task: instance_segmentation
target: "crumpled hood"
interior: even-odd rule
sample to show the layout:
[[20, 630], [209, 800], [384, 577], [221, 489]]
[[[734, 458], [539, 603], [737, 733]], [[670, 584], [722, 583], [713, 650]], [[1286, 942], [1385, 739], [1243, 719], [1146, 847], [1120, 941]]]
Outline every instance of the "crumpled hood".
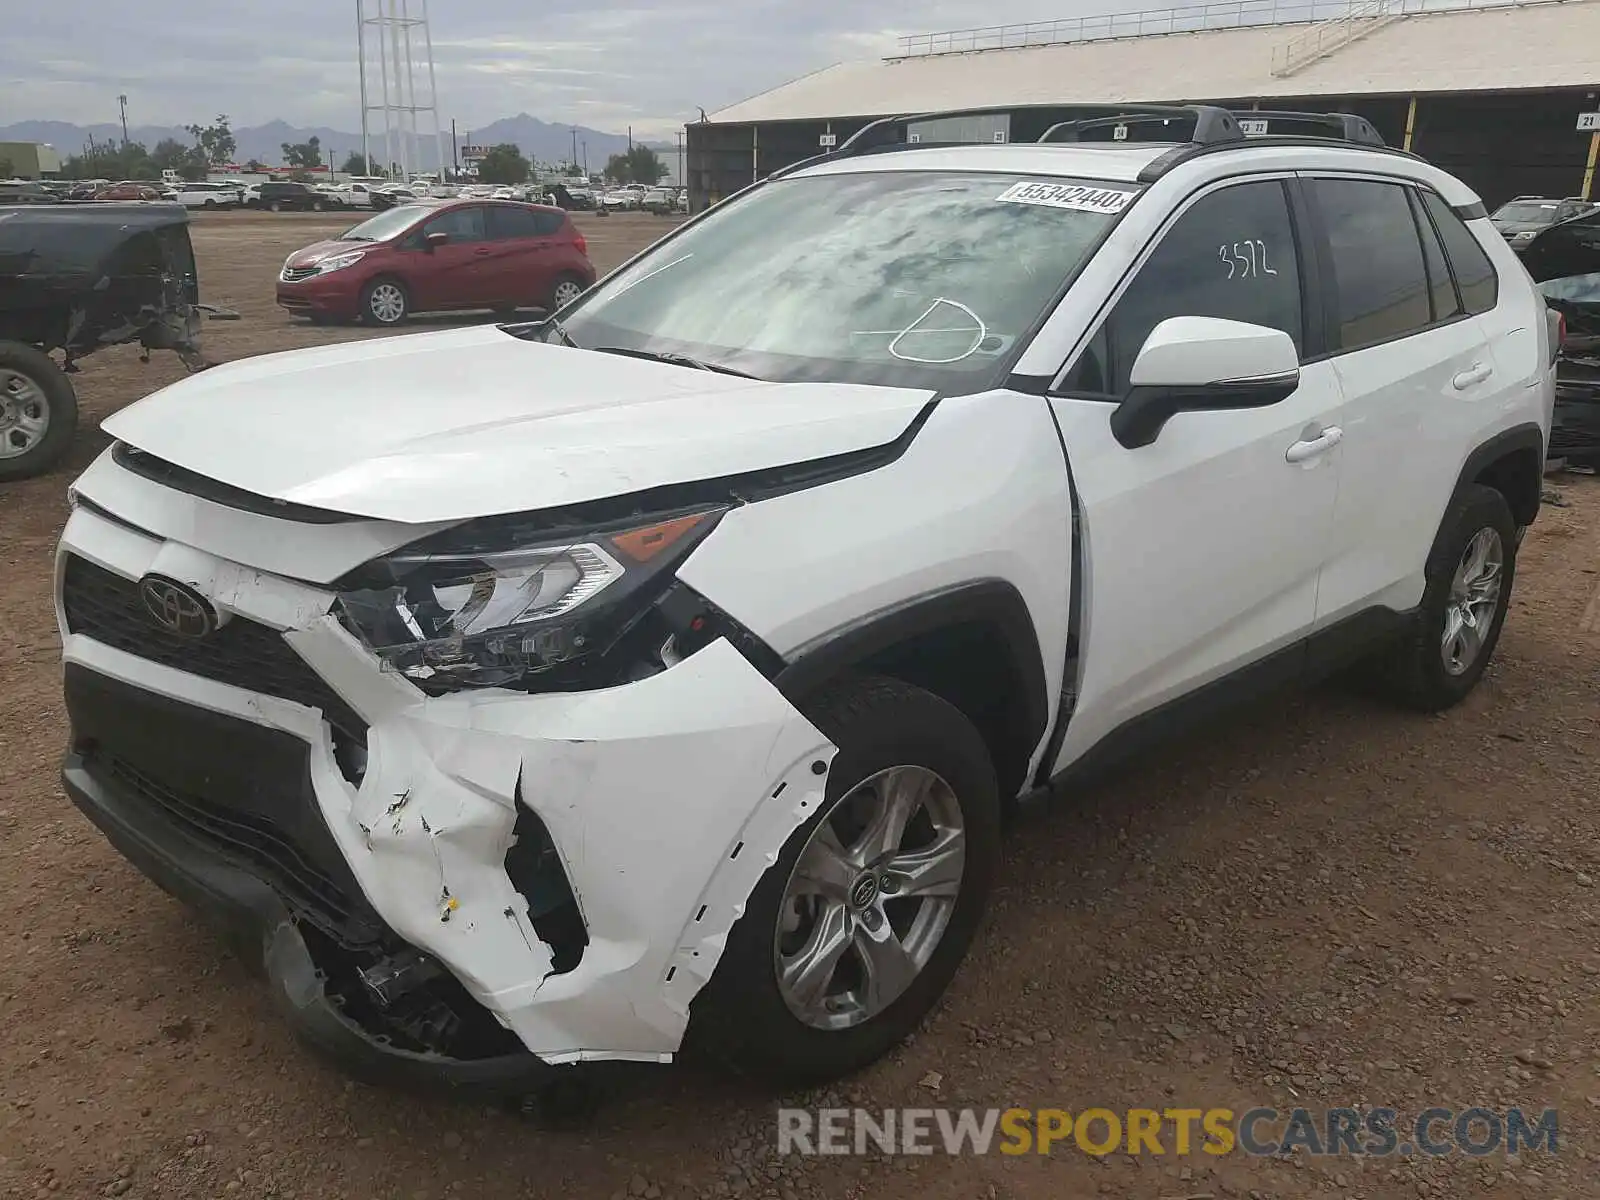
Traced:
[[903, 433], [934, 393], [861, 384], [772, 383], [518, 339], [492, 325], [370, 340], [262, 356], [218, 366], [170, 386], [111, 416], [102, 426], [114, 438], [215, 480], [276, 500], [380, 519], [414, 523], [456, 520], [565, 505], [662, 486], [793, 464], [887, 444]]

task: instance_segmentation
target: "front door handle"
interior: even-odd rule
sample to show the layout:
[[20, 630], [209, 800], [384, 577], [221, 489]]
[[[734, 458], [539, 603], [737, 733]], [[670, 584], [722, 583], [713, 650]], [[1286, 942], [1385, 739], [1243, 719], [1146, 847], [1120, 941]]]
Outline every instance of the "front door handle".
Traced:
[[1316, 437], [1304, 438], [1294, 443], [1287, 449], [1285, 458], [1288, 463], [1293, 464], [1303, 463], [1328, 451], [1341, 442], [1343, 434], [1340, 427], [1330, 426], [1322, 429]]
[[1475, 363], [1470, 368], [1455, 375], [1452, 380], [1453, 387], [1459, 391], [1468, 389], [1488, 379], [1494, 373], [1491, 365], [1483, 363]]
[[481, 247], [474, 250], [474, 256], [487, 256], [492, 252], [490, 248], [486, 247]]

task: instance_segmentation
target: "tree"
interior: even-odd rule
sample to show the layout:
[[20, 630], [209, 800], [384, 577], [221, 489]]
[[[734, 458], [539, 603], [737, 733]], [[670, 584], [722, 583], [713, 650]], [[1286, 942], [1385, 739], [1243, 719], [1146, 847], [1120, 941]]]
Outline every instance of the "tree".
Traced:
[[653, 149], [643, 145], [635, 145], [625, 154], [615, 154], [609, 158], [604, 174], [609, 181], [620, 183], [641, 183], [654, 186], [667, 174], [667, 169]]
[[282, 143], [281, 148], [285, 165], [293, 167], [312, 168], [323, 165], [320, 140], [317, 136], [313, 135], [307, 142], [299, 144]]
[[478, 178], [481, 183], [501, 185], [516, 185], [527, 181], [530, 171], [530, 165], [517, 146], [512, 144], [502, 144], [492, 147], [478, 165]]
[[208, 165], [222, 166], [232, 161], [237, 145], [226, 114], [219, 114], [212, 125], [203, 127], [197, 124], [190, 125], [185, 128], [196, 141], [196, 145]]
[[378, 163], [374, 160], [369, 160], [358, 152], [351, 152], [340, 169], [343, 174], [362, 176], [375, 176], [381, 174]]
[[268, 167], [259, 160], [252, 157], [245, 165], [246, 171], [253, 174], [261, 174], [268, 173]]
[[206, 177], [208, 164], [204, 151], [198, 146], [186, 146], [175, 139], [168, 138], [158, 143], [150, 155], [152, 165], [159, 171], [169, 169], [177, 171], [181, 178], [200, 181]]
[[112, 141], [98, 142], [91, 136], [81, 154], [69, 157], [62, 165], [62, 175], [69, 179], [152, 180], [159, 178], [160, 172], [142, 143], [132, 142], [121, 144]]

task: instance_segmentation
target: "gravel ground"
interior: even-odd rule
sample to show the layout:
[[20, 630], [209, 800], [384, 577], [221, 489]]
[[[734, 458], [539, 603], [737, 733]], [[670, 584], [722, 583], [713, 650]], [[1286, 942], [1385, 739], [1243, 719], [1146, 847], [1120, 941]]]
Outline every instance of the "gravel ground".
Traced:
[[[1560, 1153], [1474, 1159], [1106, 1157], [777, 1158], [773, 1094], [691, 1066], [608, 1074], [599, 1111], [566, 1124], [353, 1085], [297, 1047], [253, 978], [193, 918], [125, 863], [62, 797], [55, 774], [65, 737], [48, 569], [69, 479], [105, 444], [96, 421], [178, 375], [175, 364], [120, 348], [91, 359], [78, 379], [85, 423], [72, 460], [52, 476], [0, 491], [0, 887], [11, 913], [0, 934], [0, 1196], [520, 1198], [1061, 1198], [1600, 1196], [1593, 1136], [1600, 1108], [1597, 798], [1600, 792], [1600, 481], [1565, 475], [1522, 550], [1518, 589], [1496, 665], [1468, 703], [1442, 718], [1407, 716], [1330, 687], [1230, 717], [1113, 779], [1020, 820], [990, 921], [947, 1001], [907, 1048], [826, 1096], [789, 1097], [812, 1105], [1122, 1108], [1386, 1105], [1411, 1113], [1428, 1106], [1560, 1109]], [[272, 305], [272, 275], [284, 255], [333, 228], [327, 218], [228, 214], [195, 223], [205, 298], [241, 309], [243, 321], [211, 327], [207, 350], [219, 360], [366, 334], [295, 324]], [[607, 270], [667, 226], [657, 217], [580, 218], [598, 267]]]

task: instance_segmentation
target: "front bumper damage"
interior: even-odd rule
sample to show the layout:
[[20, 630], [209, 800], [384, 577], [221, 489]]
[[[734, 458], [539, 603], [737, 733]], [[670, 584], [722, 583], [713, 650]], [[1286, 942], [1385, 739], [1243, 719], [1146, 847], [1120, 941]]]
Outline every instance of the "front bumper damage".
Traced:
[[[329, 614], [329, 593], [150, 536], [82, 506], [69, 519], [58, 557], [58, 597], [71, 568], [115, 582], [95, 603], [151, 573], [181, 580], [214, 600], [228, 629], [276, 631], [339, 699], [324, 708], [188, 671], [85, 625], [69, 594], [59, 609], [74, 737], [63, 775], [68, 793], [123, 853], [161, 885], [256, 943], [282, 1006], [304, 1039], [360, 1074], [517, 1090], [553, 1066], [593, 1060], [668, 1061], [680, 1047], [693, 998], [710, 977], [747, 898], [788, 837], [821, 803], [834, 747], [726, 641], [715, 642], [667, 670], [636, 683], [600, 691], [539, 695], [488, 691], [429, 698], [378, 665]], [[468, 1055], [429, 1041], [440, 1022], [423, 1011], [385, 1022], [373, 997], [432, 970], [488, 1030], [453, 1044], [474, 1047]], [[558, 863], [581, 925], [576, 947], [540, 931], [538, 887], [518, 873], [535, 830], [541, 855]], [[364, 768], [352, 768], [349, 728], [363, 726]], [[367, 995], [348, 985], [359, 967]]]

